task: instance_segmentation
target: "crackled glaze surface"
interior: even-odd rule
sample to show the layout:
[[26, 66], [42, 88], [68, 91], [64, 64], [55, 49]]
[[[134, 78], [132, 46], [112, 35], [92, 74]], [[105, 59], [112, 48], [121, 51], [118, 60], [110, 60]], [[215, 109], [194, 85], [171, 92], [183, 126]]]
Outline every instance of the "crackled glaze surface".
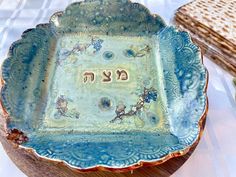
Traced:
[[157, 37], [148, 38], [144, 37], [100, 36], [102, 35], [90, 36], [81, 34], [79, 35], [67, 35], [58, 40], [58, 42], [55, 53], [55, 71], [50, 82], [50, 88], [48, 92], [48, 100], [43, 126], [39, 129], [46, 130], [44, 129], [54, 130], [58, 128], [63, 128], [63, 131], [70, 130], [84, 132], [100, 132], [141, 130], [154, 131], [167, 128], [168, 122], [162, 109], [165, 99], [159, 90], [163, 90], [163, 81], [157, 72], [162, 70], [161, 65], [157, 63], [160, 59], [158, 51], [158, 41]]
[[205, 92], [207, 73], [202, 63], [199, 49], [192, 43], [187, 33], [178, 31], [173, 27], [167, 27], [160, 17], [150, 15], [147, 9], [138, 4], [133, 4], [128, 1], [109, 0], [94, 0], [70, 5], [64, 12], [56, 13], [51, 19], [50, 24], [40, 25], [24, 33], [21, 39], [13, 44], [9, 53], [9, 57], [4, 63], [2, 69], [2, 76], [5, 83], [1, 93], [2, 103], [10, 117], [7, 129], [20, 129], [27, 135], [28, 141], [22, 144], [21, 148], [33, 148], [42, 157], [63, 161], [74, 168], [83, 169], [88, 169], [100, 166], [111, 168], [126, 168], [141, 162], [156, 162], [166, 157], [170, 154], [181, 151], [191, 146], [198, 138], [200, 131], [199, 122], [206, 110], [207, 102]]

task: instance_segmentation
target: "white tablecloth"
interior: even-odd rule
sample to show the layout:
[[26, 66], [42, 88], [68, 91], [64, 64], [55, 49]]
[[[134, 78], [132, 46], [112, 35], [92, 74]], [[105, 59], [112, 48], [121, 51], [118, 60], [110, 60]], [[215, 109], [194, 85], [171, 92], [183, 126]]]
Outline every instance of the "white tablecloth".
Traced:
[[[209, 60], [204, 57], [204, 62], [209, 71], [210, 77], [208, 89], [209, 102], [210, 104], [205, 131], [200, 143], [190, 158], [172, 177], [235, 177], [236, 175], [236, 122], [236, 105], [234, 99], [235, 91], [232, 85], [232, 77]], [[56, 11], [65, 9], [66, 6], [73, 1], [69, 0], [0, 0], [0, 63], [6, 58], [8, 49], [12, 42], [16, 41], [24, 30], [31, 28], [40, 23], [45, 23], [49, 21], [49, 17]], [[167, 23], [170, 23], [176, 8], [188, 2], [188, 0], [134, 0], [146, 5], [150, 9], [152, 13], [157, 13], [161, 15]], [[0, 177], [26, 177], [14, 164], [8, 157], [0, 144]], [[157, 176], [149, 176], [153, 177]]]

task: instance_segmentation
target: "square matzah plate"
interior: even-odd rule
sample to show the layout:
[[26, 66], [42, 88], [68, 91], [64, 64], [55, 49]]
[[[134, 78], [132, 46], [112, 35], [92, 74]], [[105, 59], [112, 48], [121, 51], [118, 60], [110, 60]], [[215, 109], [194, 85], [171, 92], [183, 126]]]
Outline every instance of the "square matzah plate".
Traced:
[[1, 94], [1, 100], [7, 117], [6, 130], [8, 134], [8, 139], [21, 148], [44, 160], [62, 162], [61, 164], [79, 171], [101, 170], [122, 171], [135, 169], [143, 165], [157, 165], [173, 157], [182, 155], [188, 152], [189, 148], [198, 142], [200, 133], [202, 129], [202, 121], [206, 114], [207, 108], [206, 86], [207, 82], [207, 72], [202, 63], [201, 54], [197, 46], [192, 43], [188, 33], [179, 31], [172, 27], [167, 27], [161, 18], [156, 15], [151, 15], [147, 9], [141, 5], [127, 1], [109, 0], [95, 0], [72, 4], [63, 12], [59, 12], [52, 16], [49, 24], [38, 25], [35, 29], [25, 31], [21, 39], [12, 45], [9, 52], [9, 56], [5, 61], [2, 68], [2, 77], [4, 84]]

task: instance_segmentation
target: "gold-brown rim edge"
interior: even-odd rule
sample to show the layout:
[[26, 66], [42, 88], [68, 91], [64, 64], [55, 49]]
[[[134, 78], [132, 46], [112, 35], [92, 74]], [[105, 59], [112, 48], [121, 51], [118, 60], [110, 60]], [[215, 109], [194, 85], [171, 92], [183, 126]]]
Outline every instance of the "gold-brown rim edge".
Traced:
[[[204, 66], [206, 74], [206, 81], [203, 93], [206, 99], [206, 103], [204, 111], [201, 116], [199, 120], [198, 125], [199, 133], [195, 141], [189, 146], [182, 150], [179, 150], [168, 154], [160, 159], [152, 161], [147, 161], [141, 160], [138, 162], [134, 164], [127, 167], [122, 168], [110, 167], [100, 165], [93, 167], [84, 169], [77, 167], [73, 166], [62, 160], [53, 160], [53, 159], [41, 156], [32, 148], [29, 148], [16, 144], [9, 140], [7, 140], [11, 145], [18, 149], [22, 149], [24, 150], [35, 157], [40, 160], [58, 164], [79, 173], [84, 173], [89, 172], [100, 171], [117, 172], [117, 173], [121, 172], [125, 172], [132, 171], [139, 168], [143, 167], [152, 166], [156, 166], [162, 164], [167, 161], [173, 158], [178, 157], [185, 155], [190, 151], [192, 147], [196, 146], [199, 142], [202, 136], [204, 129], [204, 128], [203, 124], [206, 118], [209, 107], [209, 103], [207, 93], [208, 84], [209, 80], [209, 73], [204, 64], [203, 63], [203, 55], [201, 50], [199, 46], [198, 48], [200, 53], [201, 60], [201, 64]], [[3, 113], [3, 118], [5, 118], [5, 123], [4, 127], [6, 135], [7, 136], [8, 129], [7, 128], [7, 120], [8, 122], [10, 116], [9, 115], [3, 104], [1, 98], [0, 100], [0, 109], [2, 109]], [[1, 89], [5, 86], [5, 82], [1, 75], [0, 77], [1, 81], [0, 85]], [[157, 16], [161, 18], [164, 21], [160, 16], [156, 14], [152, 14], [148, 8], [143, 5], [139, 3], [141, 6], [145, 7], [152, 16]], [[52, 17], [59, 14], [64, 13], [64, 11], [58, 11], [51, 16], [49, 24], [51, 21]], [[187, 32], [189, 36], [192, 43], [194, 43], [189, 32]], [[80, 3], [82, 2], [75, 2], [71, 4]], [[130, 0], [127, 0], [132, 3], [134, 3]], [[179, 30], [177, 31], [181, 31], [183, 30]], [[174, 28], [178, 29], [177, 27]]]

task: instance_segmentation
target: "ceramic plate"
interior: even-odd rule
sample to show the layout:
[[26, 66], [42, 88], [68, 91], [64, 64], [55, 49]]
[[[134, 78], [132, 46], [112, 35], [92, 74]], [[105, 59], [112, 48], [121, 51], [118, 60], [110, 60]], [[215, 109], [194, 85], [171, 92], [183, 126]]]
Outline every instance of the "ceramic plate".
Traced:
[[[4, 84], [1, 93], [1, 100], [4, 108], [8, 115], [7, 131], [12, 141], [20, 146], [18, 148], [31, 149], [34, 155], [49, 160], [62, 162], [69, 167], [82, 171], [87, 171], [99, 169], [117, 171], [131, 170], [146, 164], [151, 165], [159, 164], [173, 157], [185, 154], [199, 140], [199, 136], [202, 129], [201, 124], [207, 109], [207, 99], [206, 95], [207, 73], [202, 63], [201, 55], [198, 47], [192, 43], [188, 33], [179, 31], [173, 27], [166, 26], [162, 19], [156, 15], [151, 15], [147, 9], [141, 5], [124, 0], [88, 0], [84, 2], [71, 4], [64, 12], [58, 12], [52, 16], [49, 24], [43, 24], [24, 32], [21, 39], [12, 44], [9, 54], [2, 67], [2, 77]], [[20, 136], [10, 136], [18, 133]]]

